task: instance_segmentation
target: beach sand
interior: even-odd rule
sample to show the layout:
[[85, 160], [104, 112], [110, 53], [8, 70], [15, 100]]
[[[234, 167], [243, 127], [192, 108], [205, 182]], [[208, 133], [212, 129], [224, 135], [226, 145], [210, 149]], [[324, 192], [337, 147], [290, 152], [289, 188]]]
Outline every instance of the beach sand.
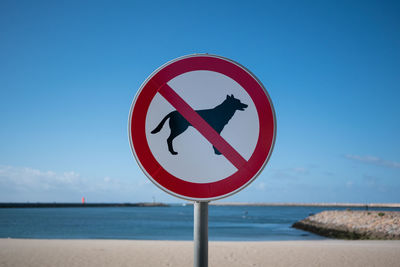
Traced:
[[[46, 240], [24, 239], [0, 239], [0, 266], [34, 266], [85, 267], [94, 266], [98, 267], [107, 266], [193, 266], [193, 242], [187, 241], [147, 241], [115, 240]], [[333, 266], [400, 266], [400, 241], [357, 241], [324, 240], [320, 241], [288, 241], [254, 242], [209, 242], [209, 266], [227, 266], [231, 267], [240, 266], [322, 266], [326, 267]]]

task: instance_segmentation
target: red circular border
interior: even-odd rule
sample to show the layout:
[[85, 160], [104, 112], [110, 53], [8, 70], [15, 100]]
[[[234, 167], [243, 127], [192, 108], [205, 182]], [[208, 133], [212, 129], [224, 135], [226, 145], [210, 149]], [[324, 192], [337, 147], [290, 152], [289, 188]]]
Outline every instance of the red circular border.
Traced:
[[[145, 81], [138, 93], [132, 105], [130, 116], [129, 134], [132, 150], [138, 162], [142, 169], [152, 181], [162, 189], [178, 197], [191, 200], [213, 200], [233, 194], [243, 188], [253, 180], [259, 173], [265, 165], [272, 151], [275, 139], [275, 115], [272, 104], [266, 91], [259, 81], [245, 68], [234, 62], [217, 56], [207, 55], [190, 55], [168, 63], [157, 70]], [[219, 181], [208, 183], [194, 183], [182, 180], [166, 171], [157, 161], [153, 155], [148, 145], [145, 130], [145, 124], [147, 111], [152, 100], [160, 87], [178, 75], [188, 72], [197, 70], [205, 70], [218, 72], [227, 76], [234, 80], [244, 88], [250, 96], [256, 107], [259, 119], [259, 124], [260, 132], [256, 147], [252, 155], [245, 166], [230, 176]]]

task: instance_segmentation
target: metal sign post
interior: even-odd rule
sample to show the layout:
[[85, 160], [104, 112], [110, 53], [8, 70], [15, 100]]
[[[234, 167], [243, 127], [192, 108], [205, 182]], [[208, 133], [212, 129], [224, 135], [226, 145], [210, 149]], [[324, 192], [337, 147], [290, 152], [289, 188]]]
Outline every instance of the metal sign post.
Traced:
[[[269, 160], [275, 143], [276, 127], [275, 111], [268, 93], [260, 81], [247, 69], [238, 63], [220, 56], [205, 54], [196, 54], [181, 57], [166, 63], [151, 74], [141, 86], [133, 101], [129, 116], [129, 138], [132, 151], [141, 169], [154, 184], [171, 195], [194, 202], [194, 267], [208, 267], [208, 202], [233, 195], [249, 185], [261, 172]], [[174, 141], [176, 136], [181, 136], [178, 141]], [[190, 126], [193, 130], [186, 131]]]
[[208, 267], [208, 202], [199, 202], [195, 201], [194, 204], [194, 267]]

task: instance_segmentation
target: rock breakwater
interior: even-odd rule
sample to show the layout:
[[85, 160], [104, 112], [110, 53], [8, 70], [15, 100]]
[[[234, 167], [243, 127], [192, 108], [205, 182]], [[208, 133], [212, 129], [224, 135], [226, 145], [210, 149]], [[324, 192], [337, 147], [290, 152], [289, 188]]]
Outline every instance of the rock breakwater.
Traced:
[[346, 239], [375, 239], [396, 240], [400, 240], [400, 212], [394, 211], [356, 211], [346, 210], [344, 211], [324, 211], [306, 218], [293, 224], [292, 227], [311, 232], [324, 236], [333, 238]]

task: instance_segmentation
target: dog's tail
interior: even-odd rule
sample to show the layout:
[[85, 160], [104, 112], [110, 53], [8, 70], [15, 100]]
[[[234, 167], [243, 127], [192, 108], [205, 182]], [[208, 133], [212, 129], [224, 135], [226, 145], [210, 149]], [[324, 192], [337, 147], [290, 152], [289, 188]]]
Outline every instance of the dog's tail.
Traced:
[[175, 111], [171, 112], [164, 117], [158, 125], [153, 131], [150, 132], [153, 134], [158, 133], [162, 128], [167, 119], [169, 119], [172, 114]]

